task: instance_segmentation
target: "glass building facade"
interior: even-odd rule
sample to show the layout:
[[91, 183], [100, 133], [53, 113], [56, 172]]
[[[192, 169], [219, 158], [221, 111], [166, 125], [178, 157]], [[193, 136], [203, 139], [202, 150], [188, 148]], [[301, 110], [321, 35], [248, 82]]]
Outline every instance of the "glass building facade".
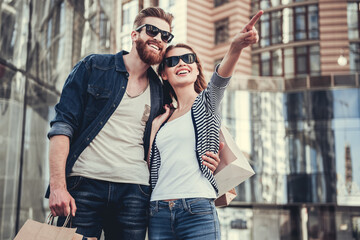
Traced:
[[[348, 37], [346, 48], [341, 49], [348, 55], [348, 70], [329, 74], [323, 72], [321, 26], [319, 22], [322, 9], [317, 0], [248, 0], [253, 15], [258, 9], [266, 9], [265, 13], [257, 27], [260, 33], [260, 42], [251, 50], [252, 76], [235, 75], [222, 103], [223, 121], [256, 172], [254, 176], [237, 187], [238, 196], [229, 207], [217, 209], [221, 221], [222, 239], [243, 239], [252, 240], [275, 239], [317, 239], [321, 240], [344, 239], [360, 239], [360, 143], [359, 35], [359, 1], [346, 1], [345, 9]], [[48, 141], [46, 136], [64, 81], [74, 65], [83, 57], [91, 53], [113, 53], [122, 49], [131, 50], [130, 34], [134, 17], [139, 10], [150, 5], [158, 5], [173, 12], [176, 18], [174, 31], [179, 31], [177, 41], [182, 41], [186, 11], [177, 6], [186, 1], [160, 0], [156, 1], [136, 0], [127, 1], [105, 0], [0, 0], [0, 240], [12, 239], [28, 217], [43, 222], [49, 212], [47, 200], [43, 198], [48, 182]], [[226, 8], [237, 0], [213, 1], [214, 9]], [[186, 0], [207, 5], [205, 0]]]

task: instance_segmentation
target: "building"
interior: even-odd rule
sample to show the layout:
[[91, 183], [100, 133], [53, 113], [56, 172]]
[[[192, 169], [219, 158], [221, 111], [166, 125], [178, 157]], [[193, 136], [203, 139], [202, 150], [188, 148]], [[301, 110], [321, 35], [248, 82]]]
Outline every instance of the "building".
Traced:
[[46, 138], [50, 120], [54, 115], [53, 108], [59, 97], [65, 79], [77, 61], [91, 53], [113, 53], [131, 47], [130, 34], [134, 17], [139, 10], [148, 6], [160, 6], [174, 14], [174, 42], [186, 42], [195, 48], [203, 64], [208, 75], [221, 60], [231, 39], [260, 8], [266, 11], [257, 26], [260, 36], [260, 42], [251, 49], [244, 50], [222, 104], [223, 121], [254, 168], [256, 175], [237, 187], [238, 196], [230, 206], [218, 210], [221, 221], [223, 239], [327, 239], [360, 239], [360, 148], [356, 146], [360, 140], [360, 106], [359, 73], [360, 65], [359, 0], [125, 0], [51, 0], [47, 1], [31, 0], [0, 0], [0, 225], [0, 240], [12, 239], [17, 231], [29, 217], [42, 222], [48, 213], [48, 201], [43, 198], [48, 181], [48, 142]]

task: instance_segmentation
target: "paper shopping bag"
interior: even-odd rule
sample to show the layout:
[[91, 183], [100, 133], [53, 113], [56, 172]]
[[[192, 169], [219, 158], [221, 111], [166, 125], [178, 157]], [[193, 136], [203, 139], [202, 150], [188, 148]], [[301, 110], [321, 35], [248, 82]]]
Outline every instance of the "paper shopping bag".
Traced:
[[218, 187], [220, 197], [233, 188], [234, 188], [244, 181], [250, 177], [255, 174], [247, 159], [238, 147], [235, 142], [226, 128], [222, 126], [220, 133], [220, 141], [225, 143], [224, 148], [219, 152], [220, 162], [214, 174]]
[[25, 223], [16, 236], [14, 240], [79, 240], [83, 239], [82, 235], [75, 233], [76, 228], [69, 228], [65, 227], [69, 221], [70, 215], [66, 220], [63, 227], [59, 227], [51, 225], [53, 222], [53, 217], [50, 213], [47, 223], [42, 223], [29, 219]]
[[224, 206], [228, 206], [233, 199], [237, 196], [235, 188], [233, 188], [221, 196], [216, 199], [215, 202], [215, 206], [220, 207]]

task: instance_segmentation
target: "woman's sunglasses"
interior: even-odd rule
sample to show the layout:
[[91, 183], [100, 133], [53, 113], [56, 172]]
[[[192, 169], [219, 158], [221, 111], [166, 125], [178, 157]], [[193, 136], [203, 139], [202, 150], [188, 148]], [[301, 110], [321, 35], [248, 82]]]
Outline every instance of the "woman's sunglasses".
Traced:
[[179, 63], [180, 59], [187, 64], [191, 64], [195, 62], [196, 60], [196, 54], [192, 53], [188, 53], [180, 56], [174, 56], [168, 57], [164, 59], [164, 63], [169, 67], [173, 67], [177, 65]]
[[160, 29], [152, 25], [148, 24], [144, 24], [135, 29], [138, 32], [140, 32], [143, 27], [146, 27], [146, 34], [151, 37], [155, 37], [156, 36], [160, 33], [161, 33], [161, 39], [166, 43], [170, 43], [171, 41], [174, 37], [171, 33]]

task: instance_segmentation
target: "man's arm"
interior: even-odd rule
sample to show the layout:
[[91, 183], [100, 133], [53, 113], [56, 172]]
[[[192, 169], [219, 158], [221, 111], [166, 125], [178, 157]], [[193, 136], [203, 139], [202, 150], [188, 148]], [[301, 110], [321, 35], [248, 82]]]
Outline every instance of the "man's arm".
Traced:
[[75, 201], [72, 197], [67, 190], [66, 183], [65, 169], [66, 161], [67, 157], [69, 153], [70, 144], [70, 140], [68, 136], [62, 135], [56, 135], [50, 138], [50, 148], [49, 152], [50, 170], [50, 188], [49, 205], [51, 212], [54, 216], [65, 216], [69, 215], [71, 210], [72, 216], [75, 216], [76, 208]]
[[204, 161], [201, 163], [206, 166], [210, 169], [212, 173], [214, 173], [218, 166], [220, 162], [219, 154], [221, 150], [222, 150], [225, 145], [225, 143], [224, 142], [220, 142], [219, 149], [218, 153], [216, 154], [212, 152], [206, 152], [205, 155], [201, 156]]

